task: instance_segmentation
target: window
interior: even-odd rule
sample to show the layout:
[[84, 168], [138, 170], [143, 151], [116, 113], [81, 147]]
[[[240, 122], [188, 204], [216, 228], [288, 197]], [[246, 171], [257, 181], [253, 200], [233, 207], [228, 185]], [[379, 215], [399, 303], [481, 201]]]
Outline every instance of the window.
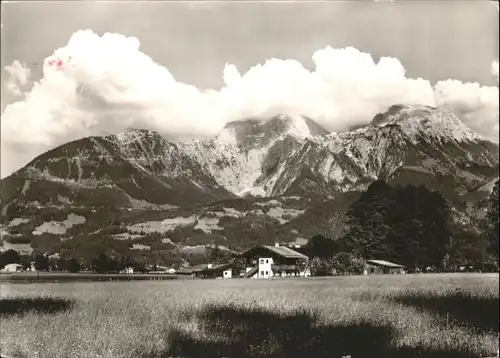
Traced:
[[266, 258], [265, 263], [268, 264], [269, 262], [268, 258], [267, 260]]
[[264, 264], [264, 259], [261, 259], [260, 262], [260, 264]]
[[264, 271], [261, 271], [260, 275], [263, 276], [264, 276]]
[[269, 273], [267, 270], [265, 273], [266, 277]]

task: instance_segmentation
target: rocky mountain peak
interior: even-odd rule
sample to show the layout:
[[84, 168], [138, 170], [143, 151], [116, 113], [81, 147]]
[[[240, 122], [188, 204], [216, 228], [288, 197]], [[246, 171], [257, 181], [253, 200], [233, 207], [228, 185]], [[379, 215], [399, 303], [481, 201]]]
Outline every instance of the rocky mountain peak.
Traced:
[[278, 115], [270, 118], [251, 118], [227, 123], [222, 131], [216, 139], [220, 142], [232, 143], [247, 148], [252, 148], [265, 146], [280, 137], [284, 137], [289, 136], [298, 140], [302, 140], [309, 137], [328, 134], [329, 132], [311, 119], [303, 116], [297, 116], [295, 117], [283, 115]]
[[415, 140], [421, 137], [429, 137], [461, 142], [476, 141], [481, 139], [478, 135], [471, 130], [453, 113], [429, 106], [419, 105], [403, 105], [400, 104], [389, 107], [386, 112], [377, 114], [373, 119], [371, 125], [379, 127], [390, 125], [399, 125], [409, 137]]
[[160, 142], [164, 142], [166, 141], [163, 136], [162, 136], [157, 132], [152, 130], [144, 129], [133, 128], [129, 127], [125, 131], [115, 135], [109, 136], [106, 138], [118, 141], [122, 145], [126, 145], [134, 142], [141, 141], [147, 141], [151, 142], [153, 141]]
[[361, 190], [374, 180], [379, 179], [406, 184], [427, 185], [437, 190], [455, 195], [468, 191], [498, 175], [498, 145], [482, 140], [459, 120], [456, 115], [427, 106], [395, 105], [377, 116], [365, 127], [342, 133], [330, 133], [306, 116], [276, 116], [268, 118], [254, 118], [228, 123], [217, 137], [210, 139], [171, 143], [155, 131], [129, 128], [122, 133], [105, 137], [89, 137], [65, 144], [39, 156], [8, 180], [15, 189], [3, 202], [16, 201], [26, 184], [26, 180], [37, 180], [39, 187], [29, 184], [34, 197], [43, 185], [54, 185], [53, 196], [45, 201], [55, 203], [65, 189], [68, 200], [78, 202], [91, 199], [81, 197], [82, 187], [94, 196], [106, 188], [110, 202], [129, 203], [131, 198], [157, 204], [181, 205], [195, 202], [201, 197], [205, 200], [222, 199], [237, 195], [278, 196], [287, 194], [328, 197], [340, 191]]

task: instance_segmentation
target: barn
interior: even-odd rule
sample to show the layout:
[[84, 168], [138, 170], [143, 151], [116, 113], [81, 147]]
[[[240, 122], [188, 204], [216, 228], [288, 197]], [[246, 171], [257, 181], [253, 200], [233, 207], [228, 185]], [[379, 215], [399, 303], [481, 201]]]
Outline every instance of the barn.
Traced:
[[210, 263], [201, 267], [197, 267], [197, 268], [193, 270], [194, 277], [199, 278], [216, 278], [227, 279], [232, 278], [232, 263], [218, 264], [210, 264]]
[[364, 266], [364, 275], [373, 274], [398, 274], [405, 273], [404, 269], [405, 266], [383, 260], [366, 260]]
[[232, 278], [233, 263], [217, 264], [210, 264], [200, 264], [192, 267], [179, 269], [176, 273], [179, 275], [191, 276], [193, 278], [220, 278], [227, 279]]
[[6, 265], [5, 266], [1, 271], [6, 272], [20, 272], [23, 270], [23, 266], [19, 264], [15, 263], [11, 263]]

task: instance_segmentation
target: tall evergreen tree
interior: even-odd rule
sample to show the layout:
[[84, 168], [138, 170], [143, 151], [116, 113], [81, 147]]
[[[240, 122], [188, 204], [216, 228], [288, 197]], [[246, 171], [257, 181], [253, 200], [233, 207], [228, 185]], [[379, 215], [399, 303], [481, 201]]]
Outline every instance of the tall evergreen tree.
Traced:
[[67, 265], [67, 270], [71, 273], [77, 273], [80, 271], [81, 267], [81, 266], [78, 260], [74, 258], [72, 258], [68, 260]]
[[354, 252], [366, 259], [377, 257], [378, 258], [389, 258], [393, 256], [392, 249], [388, 246], [387, 238], [391, 228], [387, 220], [389, 211], [393, 205], [393, 192], [392, 188], [382, 181], [374, 181], [369, 187], [359, 200], [352, 204], [347, 213], [348, 222], [350, 229], [344, 240], [344, 244], [349, 250]]
[[490, 249], [492, 253], [498, 261], [499, 259], [499, 195], [499, 180], [497, 180], [494, 185], [493, 190], [489, 197], [487, 216], [488, 229], [487, 232], [488, 240], [489, 238]]
[[48, 271], [49, 269], [49, 260], [47, 256], [39, 253], [40, 254], [36, 254], [34, 259], [35, 263], [35, 267], [37, 271]]
[[353, 203], [347, 214], [349, 223], [351, 229], [344, 239], [345, 247], [351, 252], [357, 253], [366, 259], [370, 257], [395, 261], [411, 267], [435, 266], [441, 269], [451, 236], [448, 226], [449, 209], [446, 201], [439, 193], [430, 191], [423, 186], [419, 187], [409, 186], [402, 188], [393, 188], [380, 181], [373, 183], [357, 202]]
[[448, 226], [450, 211], [449, 207], [445, 199], [437, 192], [431, 192], [423, 186], [419, 188], [419, 194], [424, 197], [422, 209], [419, 216], [421, 217], [423, 226], [423, 234], [420, 238], [420, 254], [422, 263], [440, 268], [443, 268], [443, 260], [447, 252], [451, 237], [451, 233]]
[[0, 269], [4, 268], [7, 264], [15, 263], [19, 264], [21, 261], [19, 253], [15, 250], [9, 249], [4, 252], [0, 253]]

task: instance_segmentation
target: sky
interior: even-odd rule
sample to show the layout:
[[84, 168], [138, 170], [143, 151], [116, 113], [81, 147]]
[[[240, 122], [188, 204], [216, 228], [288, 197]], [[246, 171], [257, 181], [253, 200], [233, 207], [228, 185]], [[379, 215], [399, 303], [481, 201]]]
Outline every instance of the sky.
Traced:
[[251, 117], [262, 118], [278, 114], [307, 115], [331, 131], [344, 131], [354, 126], [370, 122], [374, 115], [395, 103], [428, 104], [452, 111], [470, 128], [485, 138], [498, 142], [498, 109], [499, 12], [491, 1], [358, 0], [346, 1], [329, 1], [221, 2], [85, 1], [1, 2], [2, 41], [1, 64], [2, 95], [1, 102], [1, 178], [5, 177], [48, 149], [90, 135], [116, 134], [130, 127], [153, 129], [174, 141], [215, 135], [227, 122]]

